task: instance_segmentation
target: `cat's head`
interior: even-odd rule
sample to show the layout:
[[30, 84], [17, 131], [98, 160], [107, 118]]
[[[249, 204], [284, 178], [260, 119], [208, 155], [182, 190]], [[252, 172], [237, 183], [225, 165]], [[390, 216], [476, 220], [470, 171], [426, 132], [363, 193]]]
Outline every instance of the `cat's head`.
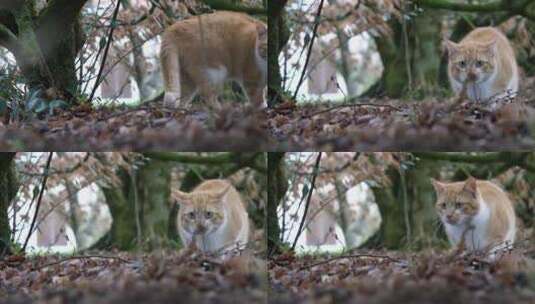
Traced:
[[460, 83], [468, 82], [481, 83], [489, 79], [495, 72], [497, 61], [496, 40], [486, 43], [464, 42], [466, 43], [455, 43], [449, 40], [445, 40], [445, 45], [447, 49], [449, 60], [449, 70], [452, 77]]
[[454, 225], [465, 224], [477, 214], [480, 209], [478, 199], [477, 180], [471, 177], [466, 180], [467, 181], [450, 183], [440, 182], [432, 179], [432, 183], [435, 189], [437, 195], [436, 208], [438, 214], [442, 222]]
[[209, 234], [215, 231], [224, 223], [226, 214], [225, 209], [224, 197], [230, 188], [230, 186], [221, 190], [215, 191], [199, 191], [188, 193], [178, 191], [174, 191], [173, 197], [177, 198], [177, 202], [180, 206], [177, 220], [180, 224], [182, 228], [190, 234], [195, 235], [204, 235]]
[[256, 22], [257, 37], [256, 42], [256, 55], [260, 62], [258, 63], [267, 71], [268, 44], [268, 35], [267, 31], [268, 31], [266, 24], [258, 22], [257, 24]]

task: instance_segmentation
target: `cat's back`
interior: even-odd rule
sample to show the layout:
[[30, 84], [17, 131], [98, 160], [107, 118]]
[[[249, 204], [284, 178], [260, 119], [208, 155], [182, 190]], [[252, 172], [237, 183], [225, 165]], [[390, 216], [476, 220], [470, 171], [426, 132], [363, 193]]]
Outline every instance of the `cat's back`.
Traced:
[[211, 192], [215, 192], [220, 191], [224, 189], [229, 186], [233, 187], [228, 181], [221, 179], [212, 179], [204, 181], [196, 187], [194, 188], [193, 192], [207, 191]]
[[243, 13], [224, 11], [217, 11], [217, 12], [194, 16], [176, 22], [168, 28], [164, 34], [166, 36], [173, 36], [177, 38], [188, 39], [199, 39], [202, 31], [207, 41], [222, 38], [224, 39], [230, 37], [239, 38], [241, 33], [250, 32], [254, 32], [257, 20]]
[[478, 180], [478, 189], [483, 199], [490, 207], [494, 209], [498, 209], [500, 213], [505, 213], [508, 215], [514, 214], [513, 206], [511, 201], [506, 193], [499, 186], [492, 182], [488, 181], [482, 181]]
[[219, 192], [224, 190], [230, 187], [227, 191], [226, 197], [228, 202], [238, 202], [241, 204], [231, 204], [231, 206], [238, 206], [238, 209], [245, 208], [245, 206], [238, 192], [234, 186], [228, 181], [223, 179], [210, 179], [212, 180], [207, 180], [198, 185], [192, 192]]
[[461, 44], [472, 44], [487, 45], [496, 40], [497, 47], [496, 49], [498, 53], [501, 53], [507, 55], [514, 55], [513, 50], [507, 38], [500, 30], [493, 27], [480, 27], [473, 30], [468, 34], [461, 40]]

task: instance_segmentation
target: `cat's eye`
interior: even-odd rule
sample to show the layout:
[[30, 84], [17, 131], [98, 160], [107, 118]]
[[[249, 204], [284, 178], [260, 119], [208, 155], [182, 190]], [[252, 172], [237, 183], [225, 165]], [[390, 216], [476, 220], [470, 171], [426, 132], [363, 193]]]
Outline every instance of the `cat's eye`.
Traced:
[[466, 67], [466, 61], [463, 60], [458, 62], [459, 67], [464, 68]]
[[484, 62], [480, 60], [477, 60], [475, 64], [476, 67], [479, 68], [483, 66], [484, 64]]
[[462, 205], [460, 202], [456, 202], [455, 204], [455, 208], [459, 209], [460, 207], [461, 209]]
[[212, 218], [213, 216], [213, 212], [210, 211], [206, 211], [205, 214], [205, 218], [208, 219]]
[[194, 219], [195, 217], [195, 213], [193, 212], [189, 212], [188, 211], [187, 216], [189, 219]]

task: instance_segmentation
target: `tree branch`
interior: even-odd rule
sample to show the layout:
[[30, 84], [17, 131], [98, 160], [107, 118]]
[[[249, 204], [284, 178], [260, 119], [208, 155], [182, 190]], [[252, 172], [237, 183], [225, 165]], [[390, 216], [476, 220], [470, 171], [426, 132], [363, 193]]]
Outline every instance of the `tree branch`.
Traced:
[[0, 45], [5, 47], [9, 50], [12, 50], [16, 45], [18, 41], [18, 39], [16, 35], [6, 26], [5, 25], [0, 23]]
[[241, 167], [249, 167], [261, 173], [266, 173], [267, 169], [256, 161], [257, 157], [262, 154], [261, 152], [253, 153], [234, 153], [230, 152], [226, 153], [218, 153], [214, 155], [197, 155], [185, 154], [177, 152], [145, 152], [144, 156], [162, 161], [167, 161], [192, 164], [216, 165], [235, 164], [236, 166], [228, 169], [234, 172]]
[[315, 184], [316, 180], [319, 170], [319, 165], [321, 160], [322, 154], [322, 152], [319, 152], [318, 156], [317, 156], [315, 165], [312, 178], [310, 184], [310, 188], [308, 194], [304, 212], [298, 231], [291, 248], [294, 250], [298, 240], [303, 230], [303, 229], [310, 203], [312, 194], [315, 188]]
[[460, 153], [454, 152], [416, 152], [412, 154], [417, 157], [426, 159], [431, 160], [438, 160], [454, 162], [479, 163], [489, 163], [498, 162], [503, 159], [505, 152], [492, 152], [481, 154], [468, 154], [461, 152]]
[[46, 166], [43, 174], [43, 178], [36, 207], [36, 208], [33, 219], [31, 223], [29, 231], [23, 246], [22, 251], [25, 252], [27, 245], [29, 241], [30, 237], [34, 231], [35, 224], [36, 222], [40, 207], [44, 191], [46, 187], [46, 185], [48, 178], [48, 174], [50, 167], [51, 161], [53, 156], [53, 152], [50, 152], [48, 157]]
[[499, 0], [494, 2], [473, 4], [474, 3], [464, 3], [456, 2], [448, 0], [415, 0], [414, 3], [423, 7], [438, 9], [442, 9], [458, 11], [473, 12], [489, 12], [504, 11], [508, 10], [507, 6], [506, 1]]
[[267, 13], [266, 9], [265, 8], [257, 7], [252, 7], [235, 4], [224, 0], [204, 0], [203, 2], [210, 6], [212, 9], [221, 10], [225, 10], [239, 12], [256, 15], [266, 15]]
[[177, 152], [147, 152], [143, 154], [148, 158], [157, 159], [163, 161], [169, 161], [182, 163], [197, 164], [210, 164], [214, 165], [231, 163], [236, 161], [236, 153], [219, 153], [214, 155], [206, 156], [186, 154], [181, 153]]
[[480, 3], [476, 4], [472, 3], [465, 3], [455, 2], [451, 0], [413, 0], [414, 3], [420, 6], [435, 9], [443, 9], [455, 11], [474, 12], [510, 12], [521, 15], [529, 19], [535, 20], [535, 8], [529, 6], [534, 3], [530, 0], [498, 0], [486, 3]]

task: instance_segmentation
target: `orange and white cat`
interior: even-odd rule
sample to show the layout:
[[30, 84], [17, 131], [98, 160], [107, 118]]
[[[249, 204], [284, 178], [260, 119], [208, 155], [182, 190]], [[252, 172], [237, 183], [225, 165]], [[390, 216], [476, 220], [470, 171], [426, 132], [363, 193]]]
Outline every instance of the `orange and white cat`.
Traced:
[[445, 41], [448, 52], [449, 61], [448, 68], [448, 74], [451, 87], [456, 94], [460, 94], [466, 81], [466, 96], [472, 101], [492, 101], [508, 95], [513, 96], [517, 93], [519, 84], [519, 74], [514, 52], [506, 36], [496, 29], [491, 27], [481, 27], [473, 30], [458, 43], [447, 40]]
[[187, 247], [193, 244], [204, 253], [221, 254], [225, 257], [236, 249], [241, 250], [247, 245], [249, 238], [249, 217], [238, 191], [226, 180], [215, 179], [205, 181], [198, 186], [190, 193], [185, 193], [178, 190], [173, 191], [173, 196], [177, 199], [180, 206], [177, 218], [177, 228], [182, 240]]
[[443, 224], [450, 243], [455, 246], [463, 246], [470, 251], [488, 253], [491, 259], [495, 259], [496, 255], [513, 244], [516, 232], [516, 220], [513, 205], [504, 191], [492, 182], [479, 180], [471, 177], [463, 182], [446, 183], [432, 180], [437, 196], [436, 209]]
[[219, 11], [214, 13], [206, 14], [179, 21], [168, 28], [163, 35], [160, 56], [165, 88], [164, 105], [170, 107], [189, 107], [193, 98], [198, 94], [212, 106], [217, 105], [217, 98], [227, 80], [234, 80], [240, 84], [250, 101], [256, 106], [261, 107], [264, 103], [264, 91], [267, 81], [267, 25], [245, 14], [225, 11]]

